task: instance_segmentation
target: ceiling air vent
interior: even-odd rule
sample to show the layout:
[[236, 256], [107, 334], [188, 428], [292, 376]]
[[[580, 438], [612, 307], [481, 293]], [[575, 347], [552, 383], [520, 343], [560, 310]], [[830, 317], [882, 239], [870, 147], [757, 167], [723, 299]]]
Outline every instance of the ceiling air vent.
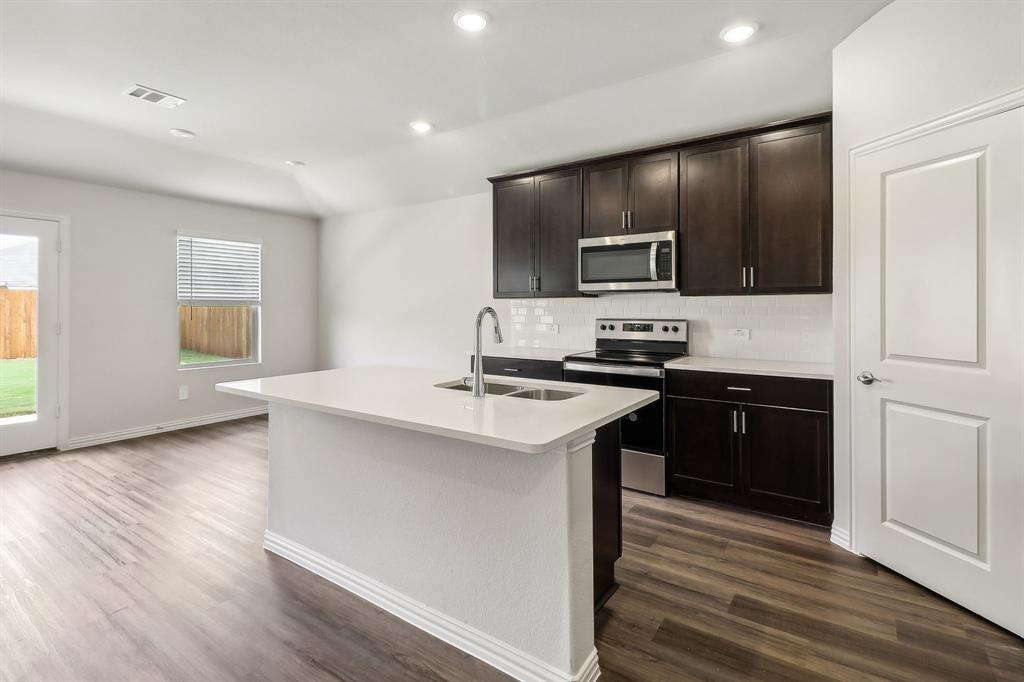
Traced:
[[133, 98], [156, 104], [165, 108], [176, 108], [187, 101], [183, 98], [179, 97], [141, 85], [137, 84], [125, 91], [125, 94]]

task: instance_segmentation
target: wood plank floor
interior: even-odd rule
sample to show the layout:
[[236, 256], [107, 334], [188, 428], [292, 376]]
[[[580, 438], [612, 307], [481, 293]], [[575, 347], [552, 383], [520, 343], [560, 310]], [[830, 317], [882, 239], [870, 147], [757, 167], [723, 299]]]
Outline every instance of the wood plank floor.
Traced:
[[[0, 680], [174, 680], [343, 680], [347, 681], [508, 680], [502, 674], [354, 596], [261, 549], [265, 521], [266, 419], [255, 418], [58, 454], [0, 460]], [[693, 502], [627, 493], [625, 500], [625, 551], [616, 571], [622, 586], [598, 617], [598, 647], [604, 681], [710, 680], [1024, 680], [1024, 642], [873, 563], [830, 545], [824, 531]]]

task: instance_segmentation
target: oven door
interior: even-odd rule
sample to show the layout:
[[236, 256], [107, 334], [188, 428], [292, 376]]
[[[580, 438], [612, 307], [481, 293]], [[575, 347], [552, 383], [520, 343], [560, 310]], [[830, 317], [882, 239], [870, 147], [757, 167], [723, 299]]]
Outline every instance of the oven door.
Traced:
[[640, 408], [620, 419], [622, 448], [661, 455], [665, 452], [663, 382], [664, 370], [659, 368], [610, 365], [595, 363], [566, 361], [563, 366], [563, 379], [568, 382], [650, 390], [657, 391], [661, 397], [656, 401]]
[[579, 291], [631, 291], [675, 289], [675, 232], [666, 232], [582, 239], [578, 243]]

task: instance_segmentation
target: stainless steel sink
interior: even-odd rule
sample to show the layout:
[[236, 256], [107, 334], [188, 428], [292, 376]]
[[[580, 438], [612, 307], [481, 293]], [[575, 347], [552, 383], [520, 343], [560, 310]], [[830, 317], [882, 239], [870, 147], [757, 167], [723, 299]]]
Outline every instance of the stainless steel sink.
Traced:
[[[524, 390], [525, 387], [521, 386], [495, 383], [485, 383], [485, 394], [494, 395], [505, 395], [519, 391]], [[470, 392], [472, 387], [460, 381], [454, 381], [436, 385], [436, 387], [462, 391]]]
[[554, 389], [540, 388], [527, 388], [520, 391], [508, 394], [508, 397], [545, 401], [557, 401], [566, 400], [581, 395], [581, 393]]
[[[582, 393], [548, 388], [534, 388], [510, 384], [494, 383], [485, 383], [484, 389], [486, 394], [542, 401], [560, 401], [579, 396]], [[461, 381], [452, 381], [435, 385], [440, 388], [470, 392], [472, 388]]]

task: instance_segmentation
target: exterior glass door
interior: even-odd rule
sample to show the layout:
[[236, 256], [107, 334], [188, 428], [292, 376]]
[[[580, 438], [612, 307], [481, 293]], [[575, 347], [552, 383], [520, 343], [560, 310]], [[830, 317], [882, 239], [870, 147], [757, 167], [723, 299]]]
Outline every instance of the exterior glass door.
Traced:
[[55, 447], [57, 434], [57, 336], [58, 226], [57, 222], [0, 215], [0, 456]]

